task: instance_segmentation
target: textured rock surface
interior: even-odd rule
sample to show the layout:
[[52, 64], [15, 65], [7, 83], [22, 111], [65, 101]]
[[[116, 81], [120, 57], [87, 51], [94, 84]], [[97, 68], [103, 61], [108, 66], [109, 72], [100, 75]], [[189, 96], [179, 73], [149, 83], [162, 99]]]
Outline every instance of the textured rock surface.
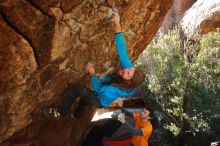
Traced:
[[[152, 0], [147, 1], [143, 0], [63, 0], [1, 0], [0, 3], [0, 66], [0, 142], [3, 145], [60, 145], [69, 145], [70, 140], [73, 146], [82, 138], [81, 136], [92, 116], [94, 109], [89, 108], [78, 121], [68, 118], [58, 121], [52, 120], [42, 117], [40, 110], [42, 107], [57, 104], [60, 100], [59, 96], [69, 82], [83, 82], [89, 85], [89, 81], [84, 76], [84, 66], [90, 61], [94, 62], [98, 72], [103, 72], [110, 66], [118, 66], [118, 62], [114, 44], [114, 29], [111, 18], [112, 14], [112, 8], [117, 8], [122, 18], [122, 25], [127, 43], [130, 57], [134, 60], [152, 39], [164, 18], [172, 3], [172, 0], [162, 0], [164, 1]], [[13, 138], [8, 138], [14, 134]]]
[[[19, 35], [12, 29], [3, 21], [2, 17], [0, 17], [0, 28], [1, 26], [0, 32], [1, 36], [0, 43], [0, 80], [1, 78], [0, 87], [0, 94], [1, 92], [0, 101], [0, 131], [0, 135], [1, 139], [5, 137], [8, 137], [15, 132], [15, 126], [17, 131], [29, 123], [30, 123], [30, 119], [28, 115], [29, 115], [33, 106], [35, 100], [34, 97], [32, 98], [30, 93], [27, 93], [28, 90], [33, 90], [32, 83], [30, 79], [35, 73], [37, 66], [32, 48], [31, 47], [28, 42]], [[30, 82], [29, 85], [25, 83]]]
[[207, 1], [205, 0], [198, 0], [185, 14], [183, 18], [180, 23], [180, 25], [182, 29], [184, 35], [188, 38], [192, 37], [192, 35], [197, 34], [205, 34], [209, 32], [216, 31], [217, 28], [220, 28], [220, 1], [218, 0]]
[[173, 27], [178, 26], [178, 25], [184, 14], [197, 0], [174, 0], [174, 1], [171, 8], [170, 9], [167, 14], [159, 30], [159, 32], [165, 33], [169, 32], [167, 31], [173, 28]]

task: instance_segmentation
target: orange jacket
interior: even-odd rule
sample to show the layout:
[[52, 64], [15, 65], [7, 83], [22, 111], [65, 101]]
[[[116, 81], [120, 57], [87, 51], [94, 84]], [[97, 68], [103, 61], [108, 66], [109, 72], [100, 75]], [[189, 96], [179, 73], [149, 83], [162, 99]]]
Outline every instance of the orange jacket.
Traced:
[[132, 141], [133, 145], [136, 146], [148, 146], [148, 140], [152, 132], [152, 128], [153, 129], [151, 124], [150, 121], [146, 123], [142, 122], [140, 116], [140, 114], [138, 114], [134, 113], [133, 115], [135, 122], [135, 127], [133, 128], [138, 128], [142, 130], [143, 134], [142, 136], [133, 136]]

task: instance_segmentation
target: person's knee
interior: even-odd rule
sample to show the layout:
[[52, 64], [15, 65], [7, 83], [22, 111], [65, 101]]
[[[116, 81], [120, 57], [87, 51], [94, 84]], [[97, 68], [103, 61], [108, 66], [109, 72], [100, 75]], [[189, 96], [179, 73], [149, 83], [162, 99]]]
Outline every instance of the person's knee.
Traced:
[[76, 84], [72, 84], [66, 87], [61, 95], [61, 96], [65, 97], [72, 98], [76, 95], [74, 94], [77, 94], [78, 90], [78, 85]]
[[76, 83], [74, 83], [69, 86], [70, 93], [72, 91], [73, 93], [73, 91], [78, 93], [86, 90], [86, 87], [83, 85]]
[[78, 83], [73, 83], [70, 85], [69, 86], [72, 90], [76, 90], [80, 91], [84, 89], [85, 88], [87, 88], [83, 85]]
[[80, 86], [79, 88], [79, 92], [81, 96], [89, 96], [89, 91], [86, 87]]
[[72, 89], [76, 89], [81, 86], [80, 84], [76, 83], [71, 83], [68, 87]]

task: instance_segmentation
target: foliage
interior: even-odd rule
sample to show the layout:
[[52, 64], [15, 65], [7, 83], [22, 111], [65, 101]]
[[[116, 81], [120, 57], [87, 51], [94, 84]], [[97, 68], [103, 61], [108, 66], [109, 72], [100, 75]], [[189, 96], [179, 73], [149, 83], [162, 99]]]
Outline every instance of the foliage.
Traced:
[[[165, 125], [176, 134], [188, 123], [190, 130], [204, 131], [209, 129], [210, 120], [215, 117], [220, 117], [220, 43], [220, 33], [218, 32], [208, 34], [204, 36], [195, 36], [196, 43], [191, 44], [188, 42], [185, 43], [185, 50], [181, 49], [181, 39], [180, 41], [178, 30], [174, 29], [167, 34], [160, 36], [149, 45], [144, 52], [141, 60], [138, 64], [145, 70], [149, 81], [146, 85], [148, 89], [154, 94], [156, 100], [168, 114], [172, 120], [169, 125]], [[188, 58], [190, 52], [191, 59]]]

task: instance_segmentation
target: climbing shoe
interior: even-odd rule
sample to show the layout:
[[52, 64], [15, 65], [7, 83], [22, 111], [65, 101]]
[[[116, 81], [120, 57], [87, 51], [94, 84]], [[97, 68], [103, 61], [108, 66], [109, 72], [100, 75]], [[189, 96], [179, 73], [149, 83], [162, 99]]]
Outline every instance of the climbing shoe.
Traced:
[[49, 108], [44, 108], [43, 110], [43, 114], [48, 117], [59, 118], [61, 117], [61, 114], [59, 113], [57, 108], [53, 108], [51, 107]]

